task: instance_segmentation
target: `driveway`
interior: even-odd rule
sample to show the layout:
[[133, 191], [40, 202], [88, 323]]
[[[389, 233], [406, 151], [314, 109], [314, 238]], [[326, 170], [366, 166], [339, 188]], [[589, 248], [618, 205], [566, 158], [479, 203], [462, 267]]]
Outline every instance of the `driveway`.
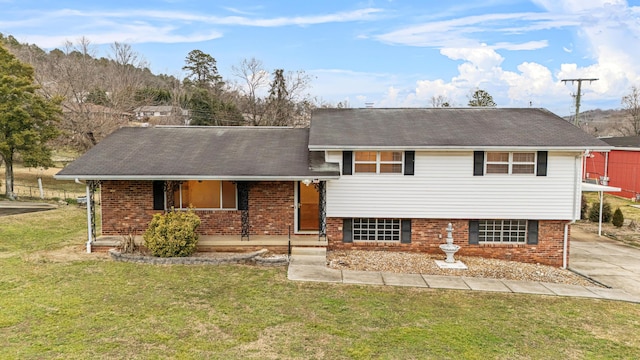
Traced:
[[621, 289], [632, 295], [640, 296], [640, 249], [626, 245], [620, 242], [612, 240], [604, 236], [600, 237], [596, 234], [592, 234], [573, 226], [571, 230], [569, 269], [589, 277], [615, 289]]

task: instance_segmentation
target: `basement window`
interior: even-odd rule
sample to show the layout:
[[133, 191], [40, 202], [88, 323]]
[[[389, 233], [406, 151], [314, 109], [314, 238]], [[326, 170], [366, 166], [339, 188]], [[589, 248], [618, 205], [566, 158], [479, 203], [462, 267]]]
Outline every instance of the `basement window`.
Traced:
[[365, 218], [353, 218], [353, 241], [401, 241], [401, 223], [400, 219], [387, 219]]
[[479, 226], [478, 239], [480, 243], [525, 243], [527, 238], [527, 220], [479, 220]]

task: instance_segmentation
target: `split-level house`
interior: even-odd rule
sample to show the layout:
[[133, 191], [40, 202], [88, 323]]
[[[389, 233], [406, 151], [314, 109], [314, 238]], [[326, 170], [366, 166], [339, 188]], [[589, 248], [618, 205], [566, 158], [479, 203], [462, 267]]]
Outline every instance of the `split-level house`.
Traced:
[[445, 242], [447, 223], [453, 224], [454, 243], [461, 246], [458, 255], [479, 256], [566, 267], [568, 259], [570, 224], [579, 218], [583, 154], [588, 151], [609, 151], [609, 145], [585, 133], [559, 117], [543, 109], [439, 108], [435, 109], [323, 109], [313, 112], [310, 129], [245, 127], [157, 127], [120, 129], [57, 174], [56, 178], [86, 180], [88, 196], [99, 186], [101, 191], [102, 234], [96, 239], [89, 235], [88, 248], [95, 247], [102, 240], [134, 229], [144, 231], [153, 214], [173, 209], [179, 211], [192, 207], [202, 220], [200, 230], [202, 247], [221, 249], [275, 245], [291, 239], [299, 245], [325, 246], [329, 249], [359, 249], [440, 253], [439, 245]]

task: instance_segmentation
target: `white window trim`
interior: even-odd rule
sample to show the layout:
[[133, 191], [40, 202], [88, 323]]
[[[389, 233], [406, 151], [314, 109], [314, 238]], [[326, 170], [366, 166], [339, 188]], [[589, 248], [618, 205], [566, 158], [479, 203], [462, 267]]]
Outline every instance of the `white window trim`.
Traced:
[[[484, 174], [489, 176], [500, 175], [531, 176], [535, 176], [537, 171], [537, 152], [533, 151], [534, 152], [522, 151], [508, 152], [509, 156], [508, 162], [497, 162], [488, 160], [488, 153], [504, 153], [508, 151], [486, 151], [484, 158], [485, 158], [484, 165]], [[513, 162], [513, 154], [519, 154], [521, 153], [533, 154], [534, 156], [533, 162]], [[487, 170], [488, 166], [493, 164], [500, 165], [508, 164], [508, 173], [489, 173]], [[533, 172], [529, 173], [513, 173], [513, 165], [533, 165]]]
[[[352, 174], [360, 176], [375, 175], [392, 176], [403, 175], [404, 171], [405, 155], [405, 151], [398, 151], [394, 150], [388, 151], [362, 150], [352, 152], [353, 153], [352, 170]], [[400, 152], [402, 157], [402, 161], [381, 161], [381, 152]], [[376, 152], [376, 161], [356, 161], [356, 152]], [[380, 168], [381, 164], [386, 165], [386, 164], [399, 165], [401, 166], [401, 171], [394, 173], [381, 173]], [[356, 164], [376, 164], [376, 172], [356, 172]]]
[[[495, 220], [479, 220], [478, 237], [480, 244], [526, 244], [528, 236], [528, 220], [508, 219], [497, 219]], [[524, 230], [514, 230], [517, 232], [523, 235], [522, 239], [518, 239], [517, 241], [504, 241], [505, 233], [504, 228], [505, 222], [524, 222]], [[484, 233], [487, 233], [486, 228], [483, 233], [483, 223], [487, 223], [488, 222], [500, 222], [500, 228], [498, 231], [494, 231], [499, 234], [499, 240], [491, 240], [493, 241], [482, 240]], [[512, 229], [510, 232], [515, 232]]]
[[[222, 199], [223, 193], [222, 184], [222, 180], [217, 180], [221, 182], [220, 183], [219, 197], [220, 197], [220, 208], [193, 208], [193, 210], [210, 211], [234, 211], [238, 209], [238, 197], [237, 184], [234, 184], [235, 190], [235, 204], [234, 208], [222, 208]], [[179, 204], [174, 204], [174, 210], [189, 210], [189, 207], [182, 207], [182, 181], [179, 185]], [[165, 196], [173, 196], [173, 194], [166, 194], [165, 192]]]

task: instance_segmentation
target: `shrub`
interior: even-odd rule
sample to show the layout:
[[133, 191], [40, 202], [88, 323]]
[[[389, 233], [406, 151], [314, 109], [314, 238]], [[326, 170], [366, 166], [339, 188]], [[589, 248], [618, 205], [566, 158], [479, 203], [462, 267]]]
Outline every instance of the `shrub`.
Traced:
[[[599, 220], [600, 202], [594, 202], [591, 206], [589, 213], [589, 220], [592, 222], [598, 222]], [[609, 203], [603, 202], [603, 208], [602, 221], [605, 223], [610, 222], [612, 217], [612, 213], [611, 208]]]
[[621, 212], [620, 208], [617, 208], [614, 213], [612, 219], [612, 224], [617, 227], [619, 228], [623, 226], [624, 222], [624, 217], [622, 211]]
[[584, 194], [582, 194], [581, 199], [581, 214], [580, 219], [588, 219], [589, 205]]
[[185, 212], [181, 211], [174, 211], [164, 214], [155, 214], [143, 236], [145, 245], [154, 256], [163, 257], [182, 257], [189, 256], [195, 252], [198, 239], [196, 230], [200, 224], [200, 219], [191, 209]]

